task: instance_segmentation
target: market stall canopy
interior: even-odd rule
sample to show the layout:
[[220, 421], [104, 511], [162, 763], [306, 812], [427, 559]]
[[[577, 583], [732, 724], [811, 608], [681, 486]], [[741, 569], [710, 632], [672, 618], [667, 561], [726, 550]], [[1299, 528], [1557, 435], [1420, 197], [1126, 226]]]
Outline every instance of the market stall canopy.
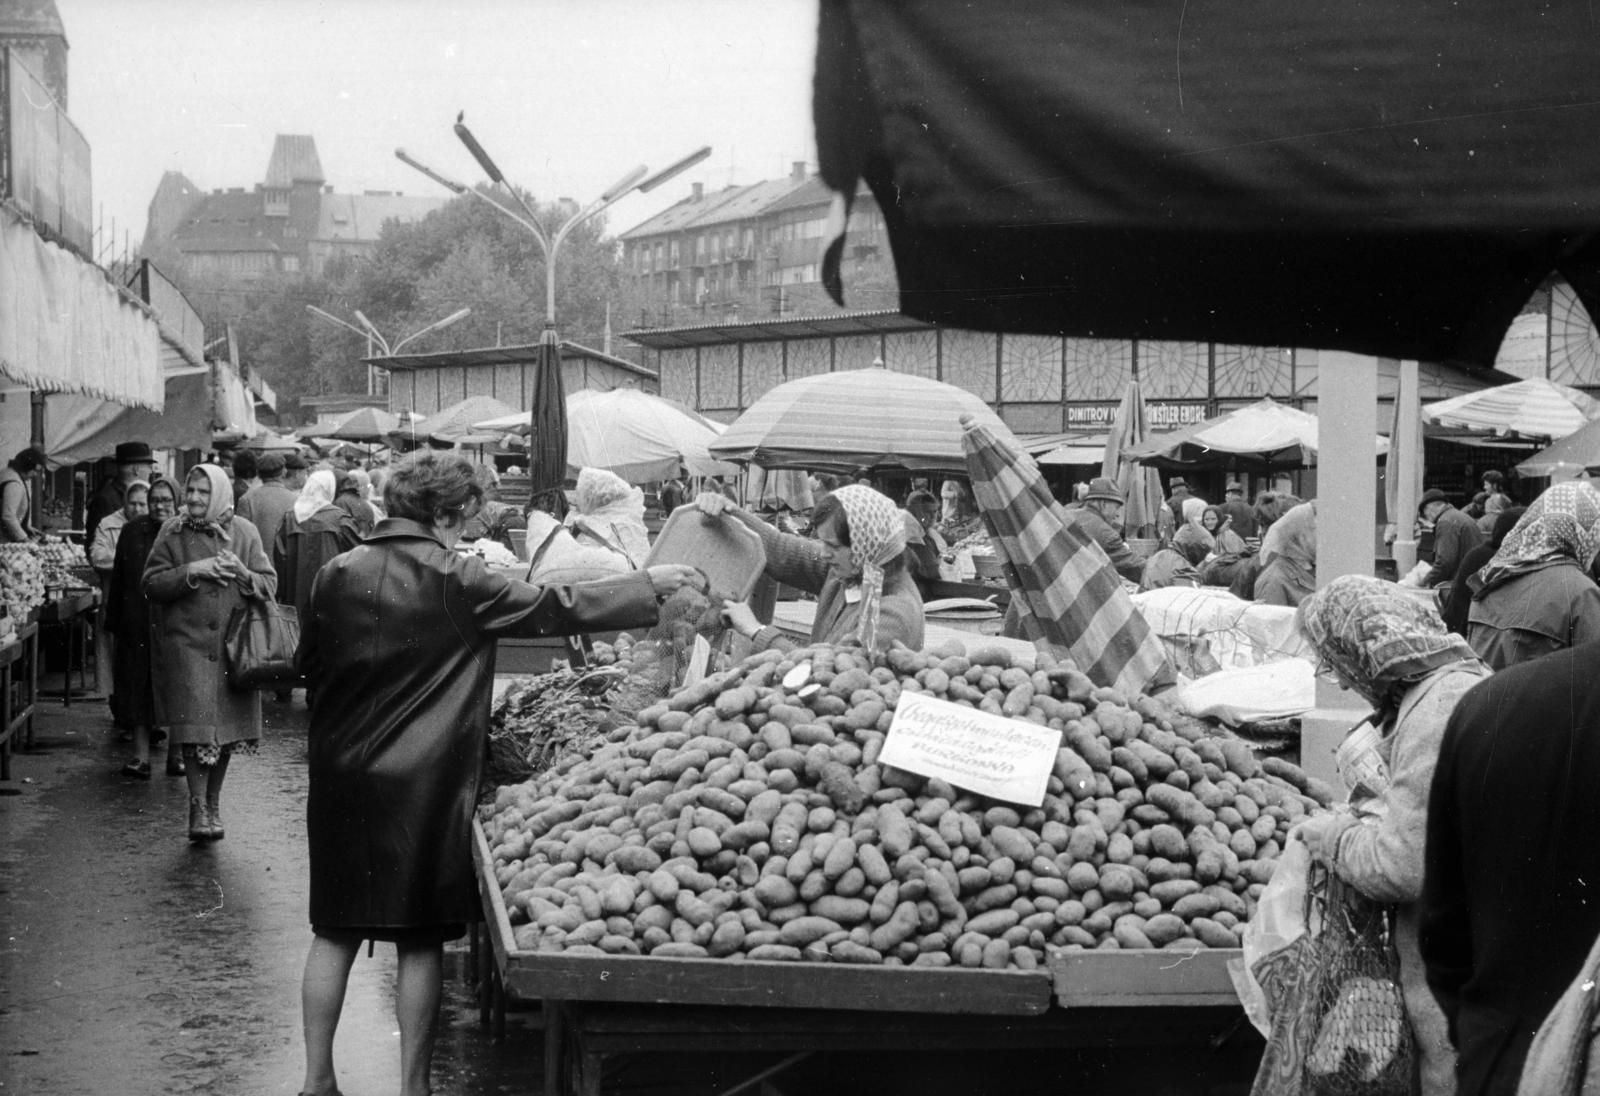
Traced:
[[820, 374], [788, 381], [769, 390], [732, 423], [710, 450], [713, 456], [770, 468], [794, 467], [848, 474], [859, 468], [966, 473], [966, 460], [962, 445], [962, 416], [971, 415], [1012, 449], [1022, 450], [1020, 442], [980, 397], [958, 387], [916, 375], [875, 367]]
[[[1552, 272], [1565, 276], [1592, 315], [1600, 315], [1600, 74], [1590, 10], [1577, 3], [1513, 13], [1499, 0], [1461, 0], [1444, 8], [1385, 0], [1313, 5], [1132, 0], [1117, 5], [1023, 0], [983, 8], [937, 0], [822, 0], [813, 108], [822, 178], [837, 194], [835, 228], [864, 178], [887, 222], [904, 313], [950, 326], [1113, 338], [1186, 339], [1328, 349], [1487, 368], [1530, 293]], [[839, 300], [843, 235], [829, 242], [823, 277]]]
[[[695, 476], [734, 475], [738, 467], [712, 458], [707, 449], [724, 427], [698, 414], [678, 402], [625, 387], [607, 392], [584, 389], [572, 393], [566, 400], [568, 431], [567, 468], [572, 474], [584, 467], [604, 468], [635, 484], [669, 479], [677, 473], [680, 462]], [[474, 423], [474, 430], [530, 433], [531, 412], [523, 411]]]
[[1587, 423], [1600, 418], [1600, 403], [1582, 391], [1541, 378], [1535, 378], [1483, 390], [1424, 405], [1422, 411], [1425, 422], [1492, 432], [1496, 434], [1559, 439], [1571, 434]]
[[329, 430], [319, 426], [314, 428], [315, 437], [368, 444], [387, 444], [389, 435], [400, 429], [400, 420], [395, 414], [376, 408], [365, 407], [359, 408], [340, 419]]
[[1569, 478], [1592, 469], [1600, 469], [1600, 421], [1591, 421], [1544, 449], [1539, 451], [1515, 466], [1521, 476], [1536, 477]]
[[427, 437], [432, 441], [447, 445], [470, 446], [490, 445], [499, 441], [504, 432], [480, 431], [474, 424], [485, 420], [518, 414], [518, 408], [491, 396], [472, 396], [443, 408], [427, 419]]
[[[1313, 466], [1318, 448], [1318, 417], [1266, 398], [1255, 403], [1174, 431], [1153, 435], [1146, 442], [1126, 450], [1126, 455], [1145, 464], [1174, 471], [1208, 468], [1266, 471]], [[1381, 455], [1388, 449], [1387, 440], [1374, 434], [1374, 456]]]
[[293, 437], [279, 435], [270, 431], [264, 431], [259, 434], [240, 442], [236, 448], [255, 450], [261, 452], [298, 452], [302, 447]]

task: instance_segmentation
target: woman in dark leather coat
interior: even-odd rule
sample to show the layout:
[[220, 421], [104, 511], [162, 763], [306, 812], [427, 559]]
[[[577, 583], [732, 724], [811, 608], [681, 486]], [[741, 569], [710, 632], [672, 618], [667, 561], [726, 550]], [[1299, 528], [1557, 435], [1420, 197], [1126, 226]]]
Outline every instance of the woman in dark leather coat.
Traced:
[[403, 1095], [429, 1092], [429, 1067], [442, 987], [442, 942], [462, 935], [478, 909], [470, 856], [470, 831], [488, 722], [496, 638], [653, 625], [659, 600], [702, 579], [692, 567], [660, 567], [581, 585], [536, 587], [492, 573], [479, 558], [457, 554], [453, 547], [482, 497], [470, 463], [457, 455], [421, 450], [396, 466], [385, 488], [386, 517], [363, 544], [331, 561], [316, 577], [302, 629], [299, 662], [316, 697], [309, 729], [310, 918], [314, 934], [302, 987], [307, 1060], [305, 1093], [336, 1093], [332, 1046], [348, 973], [362, 940], [394, 941], [398, 953], [397, 1012], [401, 1036]]

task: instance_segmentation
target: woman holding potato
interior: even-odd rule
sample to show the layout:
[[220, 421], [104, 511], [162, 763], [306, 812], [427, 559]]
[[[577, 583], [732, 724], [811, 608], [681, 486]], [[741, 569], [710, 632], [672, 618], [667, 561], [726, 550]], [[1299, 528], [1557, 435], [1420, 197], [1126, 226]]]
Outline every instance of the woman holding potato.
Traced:
[[481, 559], [454, 549], [483, 496], [470, 462], [457, 455], [424, 450], [401, 460], [385, 484], [385, 517], [362, 544], [327, 563], [313, 582], [298, 658], [314, 700], [309, 731], [310, 949], [301, 986], [307, 1061], [304, 1093], [337, 1093], [332, 1045], [349, 972], [362, 940], [393, 941], [398, 955], [397, 999], [404, 1096], [429, 1093], [429, 1068], [442, 985], [442, 943], [462, 935], [478, 909], [471, 862], [470, 829], [488, 726], [496, 638], [651, 625], [660, 600], [701, 579], [693, 568], [668, 566], [571, 586], [534, 586], [491, 572]]
[[[1427, 985], [1418, 942], [1418, 902], [1422, 891], [1428, 798], [1446, 724], [1462, 695], [1491, 674], [1463, 639], [1446, 629], [1437, 613], [1391, 584], [1365, 576], [1342, 576], [1307, 598], [1298, 608], [1297, 623], [1327, 671], [1374, 706], [1369, 742], [1349, 741], [1340, 750], [1342, 768], [1353, 787], [1349, 808], [1317, 816], [1296, 827], [1312, 855], [1369, 899], [1397, 906], [1395, 941], [1400, 958], [1401, 990], [1420, 1053], [1421, 1094], [1431, 1096], [1455, 1092], [1455, 1063], [1443, 1013]], [[1367, 734], [1365, 724], [1351, 735]]]
[[[905, 519], [890, 498], [865, 485], [850, 485], [833, 491], [815, 509], [812, 520], [819, 539], [813, 540], [779, 532], [718, 494], [702, 494], [694, 502], [704, 515], [739, 519], [760, 536], [766, 556], [766, 573], [776, 581], [817, 595], [817, 606], [810, 642], [840, 643], [853, 639], [869, 650], [888, 649], [896, 640], [915, 650], [923, 646], [925, 622], [923, 604], [907, 564]], [[794, 647], [774, 627], [762, 624], [746, 602], [730, 602], [724, 611], [731, 627], [751, 640], [754, 649]]]

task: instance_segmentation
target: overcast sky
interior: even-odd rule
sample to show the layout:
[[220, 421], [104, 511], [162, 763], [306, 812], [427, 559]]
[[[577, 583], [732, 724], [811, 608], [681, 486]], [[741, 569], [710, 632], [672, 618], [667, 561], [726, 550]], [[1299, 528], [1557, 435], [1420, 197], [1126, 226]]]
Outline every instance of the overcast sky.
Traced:
[[447, 192], [393, 158], [399, 146], [451, 177], [476, 183], [483, 175], [450, 130], [458, 110], [510, 179], [545, 199], [568, 196], [586, 203], [639, 162], [655, 170], [703, 144], [713, 145], [713, 158], [649, 195], [632, 195], [611, 209], [610, 229], [621, 232], [684, 196], [694, 180], [710, 189], [785, 175], [792, 160], [816, 161], [809, 97], [815, 49], [817, 0], [277, 0], [56, 0], [69, 42], [69, 112], [92, 146], [96, 219], [140, 243], [150, 199], [164, 170], [181, 170], [202, 189], [253, 185], [263, 178], [275, 133], [313, 134], [327, 181], [342, 193], [375, 189], [444, 196]]

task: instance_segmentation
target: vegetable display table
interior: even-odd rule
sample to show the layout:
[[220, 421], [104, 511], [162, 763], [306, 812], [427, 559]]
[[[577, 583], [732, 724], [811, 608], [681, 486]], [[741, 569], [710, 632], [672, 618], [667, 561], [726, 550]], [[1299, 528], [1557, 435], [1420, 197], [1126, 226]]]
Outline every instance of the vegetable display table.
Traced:
[[489, 940], [477, 947], [481, 1014], [502, 1037], [506, 996], [540, 1001], [544, 1034], [544, 1094], [600, 1094], [608, 1058], [655, 1053], [760, 1052], [787, 1056], [738, 1087], [740, 1091], [818, 1051], [885, 1051], [1163, 1047], [1205, 1051], [1247, 1027], [1224, 966], [1237, 952], [1059, 952], [1043, 971], [942, 969], [528, 952], [517, 947], [483, 827], [474, 822], [474, 858]]
[[34, 705], [37, 692], [38, 643], [38, 624], [28, 623], [21, 627], [12, 641], [0, 647], [0, 781], [9, 781], [11, 777], [11, 755], [18, 731], [23, 731], [25, 746], [32, 746]]

